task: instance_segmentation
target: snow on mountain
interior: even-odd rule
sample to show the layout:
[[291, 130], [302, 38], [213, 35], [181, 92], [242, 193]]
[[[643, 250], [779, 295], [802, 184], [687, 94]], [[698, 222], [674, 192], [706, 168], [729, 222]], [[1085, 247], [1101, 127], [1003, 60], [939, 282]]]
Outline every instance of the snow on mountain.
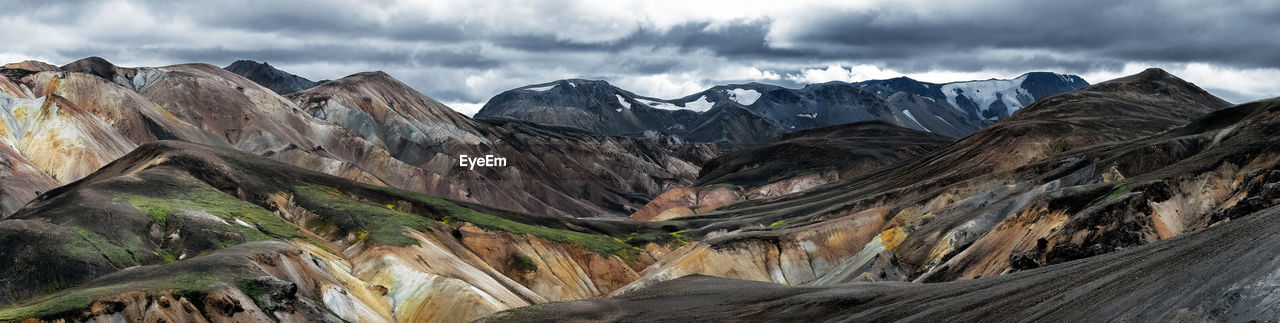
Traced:
[[980, 81], [959, 82], [944, 84], [941, 88], [942, 92], [946, 97], [947, 102], [958, 109], [963, 110], [957, 100], [961, 97], [966, 98], [976, 104], [980, 116], [989, 120], [997, 120], [999, 116], [991, 112], [992, 107], [998, 100], [1007, 110], [1006, 116], [1035, 100], [1022, 86], [1023, 82], [1027, 79], [1027, 75], [1023, 75], [1017, 78], [1009, 80], [1000, 80], [996, 79]]
[[550, 90], [558, 85], [554, 83], [546, 85], [542, 86], [526, 87], [521, 89], [523, 90], [532, 91], [544, 92]]
[[927, 131], [932, 132], [932, 130], [930, 130], [922, 124], [915, 118], [909, 110], [908, 110], [903, 109], [902, 113], [915, 123], [918, 126], [922, 129]]
[[[577, 127], [609, 134], [624, 134], [647, 130], [671, 131], [675, 133], [690, 131], [694, 118], [722, 107], [744, 109], [787, 130], [802, 130], [870, 120], [882, 120], [904, 127], [925, 130], [952, 137], [964, 137], [994, 122], [1008, 117], [1042, 97], [1086, 87], [1087, 82], [1077, 76], [1033, 71], [1012, 79], [995, 79], [938, 84], [919, 81], [906, 77], [850, 83], [837, 81], [791, 88], [759, 83], [720, 85], [679, 98], [664, 99], [641, 96], [600, 81], [576, 79], [531, 85], [501, 94], [490, 100], [476, 117], [503, 116], [530, 121]], [[597, 114], [609, 110], [621, 112], [627, 108], [633, 111], [625, 116]], [[574, 86], [575, 91], [568, 91], [552, 90], [559, 85]]]
[[666, 110], [685, 110], [685, 108], [666, 102], [657, 101], [638, 98], [636, 100], [643, 104], [654, 108]]
[[[626, 109], [630, 109], [631, 107], [631, 103], [626, 100], [623, 96], [619, 94], [614, 94], [617, 99], [620, 105], [621, 105]], [[619, 109], [616, 111], [621, 112], [622, 110], [623, 109]]]
[[752, 104], [761, 97], [762, 94], [758, 91], [754, 90], [746, 89], [735, 88], [728, 91], [729, 97], [736, 102], [742, 105], [747, 106]]
[[690, 102], [686, 102], [684, 108], [690, 110], [698, 112], [704, 112], [711, 109], [715, 102], [712, 102], [708, 97], [704, 95], [698, 99]]

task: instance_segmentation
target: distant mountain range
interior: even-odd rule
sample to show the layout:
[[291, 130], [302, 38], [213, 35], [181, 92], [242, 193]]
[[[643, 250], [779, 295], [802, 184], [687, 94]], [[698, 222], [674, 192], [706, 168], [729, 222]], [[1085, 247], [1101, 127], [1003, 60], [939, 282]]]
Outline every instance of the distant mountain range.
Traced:
[[[1079, 76], [1042, 72], [1031, 72], [1012, 79], [995, 79], [937, 84], [918, 81], [907, 77], [851, 83], [839, 81], [808, 85], [797, 89], [759, 83], [720, 85], [681, 98], [665, 99], [643, 96], [600, 80], [568, 79], [526, 86], [503, 92], [490, 99], [474, 117], [483, 119], [506, 118], [550, 125], [571, 127], [607, 135], [642, 136], [651, 130], [674, 135], [690, 142], [727, 144], [731, 147], [745, 147], [763, 144], [784, 133], [863, 121], [878, 120], [902, 127], [958, 138], [966, 136], [996, 121], [1007, 118], [1018, 110], [1045, 96], [1078, 89], [1089, 84]], [[278, 69], [264, 62], [239, 60], [224, 68], [283, 95], [314, 87], [326, 81], [315, 82]]]
[[[917, 81], [906, 77], [858, 82], [829, 82], [793, 89], [758, 83], [723, 85], [677, 99], [661, 99], [642, 96], [602, 81], [574, 79], [531, 85], [503, 92], [491, 99], [474, 117], [481, 118], [505, 117], [539, 123], [574, 127], [605, 134], [628, 135], [655, 130], [683, 136], [695, 142], [726, 142], [742, 145], [762, 144], [780, 133], [872, 120], [881, 120], [898, 126], [955, 137], [963, 137], [994, 122], [1008, 117], [1018, 110], [1045, 96], [1082, 88], [1089, 83], [1077, 76], [1033, 71], [1009, 80], [996, 79], [939, 84]], [[728, 128], [752, 132], [750, 136], [732, 133]], [[732, 112], [742, 109], [751, 113]]]

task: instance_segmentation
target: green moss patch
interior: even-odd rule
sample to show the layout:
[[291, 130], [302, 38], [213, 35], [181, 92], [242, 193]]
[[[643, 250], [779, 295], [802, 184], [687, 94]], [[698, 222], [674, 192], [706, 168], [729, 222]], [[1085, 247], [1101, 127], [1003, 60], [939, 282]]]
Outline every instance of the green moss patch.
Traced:
[[108, 263], [117, 268], [123, 268], [141, 264], [138, 255], [142, 248], [142, 239], [135, 235], [126, 235], [122, 238], [124, 241], [123, 246], [115, 244], [102, 235], [80, 227], [71, 227], [72, 231], [76, 234], [76, 238], [68, 242], [64, 246], [65, 250], [70, 254], [89, 255], [98, 255], [105, 259]]
[[[184, 211], [192, 211], [205, 212], [226, 221], [232, 231], [240, 233], [246, 242], [270, 240], [274, 238], [295, 238], [301, 235], [298, 228], [260, 206], [241, 200], [194, 179], [181, 180], [178, 192], [166, 192], [166, 196], [153, 196], [125, 193], [117, 195], [116, 200], [124, 200], [137, 209], [156, 219], [157, 223], [166, 229], [173, 216]], [[253, 228], [239, 224], [239, 222], [250, 224]]]
[[431, 222], [422, 216], [394, 210], [384, 204], [377, 204], [345, 195], [335, 189], [316, 186], [296, 186], [294, 190], [296, 203], [322, 217], [324, 222], [332, 224], [346, 233], [354, 233], [358, 240], [384, 245], [397, 246], [407, 246], [417, 244], [416, 240], [404, 234], [405, 228], [421, 231], [427, 230]]
[[129, 288], [124, 285], [108, 286], [80, 289], [59, 294], [35, 301], [25, 305], [18, 305], [0, 309], [0, 322], [18, 321], [26, 318], [41, 317], [87, 309], [98, 295], [124, 292]]
[[[335, 189], [315, 186], [295, 186], [295, 200], [310, 210], [353, 215], [370, 218], [360, 220], [360, 228], [369, 231], [368, 240], [389, 245], [407, 245], [398, 241], [403, 235], [399, 234], [404, 227], [422, 231], [432, 222], [448, 224], [458, 221], [466, 222], [486, 230], [508, 232], [517, 235], [529, 234], [542, 239], [561, 243], [577, 245], [604, 256], [617, 255], [626, 260], [631, 261], [641, 250], [613, 237], [551, 228], [514, 221], [468, 208], [448, 200], [420, 193], [384, 187], [368, 186], [362, 188], [370, 192], [386, 194], [365, 194], [370, 195], [382, 195], [391, 200], [361, 201], [345, 195]], [[384, 206], [410, 201], [414, 214], [391, 210]], [[327, 219], [335, 223], [341, 219]]]
[[[259, 255], [275, 255], [288, 245], [275, 242], [260, 242], [240, 245], [231, 248], [217, 251], [210, 255], [195, 257], [179, 262], [142, 266], [106, 275], [79, 287], [74, 287], [0, 308], [0, 322], [18, 321], [29, 318], [39, 318], [49, 320], [79, 317], [80, 313], [88, 310], [94, 301], [108, 299], [121, 294], [132, 292], [154, 293], [167, 291], [178, 297], [185, 297], [197, 304], [210, 291], [225, 283], [244, 289], [245, 285], [236, 283], [248, 281], [261, 275], [255, 266], [243, 260]], [[246, 290], [246, 294], [254, 294], [255, 290]]]
[[607, 236], [555, 229], [522, 223], [473, 210], [443, 199], [419, 194], [412, 194], [415, 199], [444, 213], [441, 217], [448, 216], [461, 221], [467, 222], [487, 230], [495, 230], [508, 232], [519, 235], [528, 234], [547, 240], [558, 242], [578, 245], [604, 256], [613, 255], [618, 255], [624, 259], [630, 259], [636, 255], [637, 249], [623, 242]]

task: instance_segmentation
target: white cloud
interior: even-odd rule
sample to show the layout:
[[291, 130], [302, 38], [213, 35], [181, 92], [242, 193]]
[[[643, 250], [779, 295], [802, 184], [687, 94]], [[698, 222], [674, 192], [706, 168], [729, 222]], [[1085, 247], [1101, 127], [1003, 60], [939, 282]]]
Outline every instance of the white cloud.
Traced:
[[453, 101], [451, 102], [441, 102], [452, 109], [469, 117], [474, 116], [487, 102], [474, 103], [468, 102]]
[[820, 83], [833, 81], [852, 82], [874, 79], [882, 79], [903, 76], [900, 72], [881, 68], [877, 66], [864, 64], [852, 65], [847, 69], [840, 65], [830, 65], [824, 69], [803, 69], [799, 74], [787, 74], [786, 79], [799, 83]]
[[671, 74], [665, 73], [664, 74], [633, 76], [621, 76], [615, 80], [610, 80], [611, 84], [631, 91], [639, 95], [665, 99], [677, 98], [707, 89], [709, 85], [702, 82], [700, 76], [687, 73], [681, 73]]

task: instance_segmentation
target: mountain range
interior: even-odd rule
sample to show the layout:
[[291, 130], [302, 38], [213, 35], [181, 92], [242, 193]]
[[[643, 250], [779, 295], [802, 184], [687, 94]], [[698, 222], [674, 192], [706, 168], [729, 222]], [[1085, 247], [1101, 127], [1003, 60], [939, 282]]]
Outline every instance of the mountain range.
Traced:
[[[0, 321], [665, 321], [940, 321], [1235, 321], [1276, 317], [1274, 247], [1280, 175], [1280, 98], [1234, 105], [1157, 68], [1087, 86], [1076, 77], [1031, 72], [1013, 80], [934, 84], [902, 78], [854, 83], [826, 83], [791, 89], [755, 84], [721, 86], [674, 101], [642, 97], [599, 81], [563, 80], [500, 93], [472, 119], [380, 72], [362, 72], [281, 95], [269, 78], [251, 78], [204, 63], [124, 68], [93, 56], [60, 67], [30, 60], [0, 68], [0, 208]], [[504, 157], [506, 167], [459, 167], [459, 155]], [[806, 107], [827, 118], [784, 118]], [[269, 65], [237, 63], [254, 75]], [[911, 121], [929, 115], [940, 122]]]
[[[604, 134], [629, 135], [655, 130], [683, 136], [694, 142], [723, 142], [738, 147], [762, 144], [782, 133], [863, 121], [879, 120], [903, 127], [960, 138], [1004, 118], [1042, 97], [1077, 89], [1089, 84], [1078, 76], [1033, 71], [1007, 81], [997, 79], [940, 84], [917, 81], [906, 77], [850, 83], [838, 81], [809, 85], [796, 89], [758, 83], [721, 85], [677, 99], [660, 99], [638, 95], [602, 81], [574, 79], [531, 85], [504, 92], [489, 100], [477, 114], [477, 118], [505, 117], [539, 123], [573, 127]], [[748, 131], [752, 136], [733, 135]], [[725, 129], [751, 129], [747, 131], [729, 131]]]

